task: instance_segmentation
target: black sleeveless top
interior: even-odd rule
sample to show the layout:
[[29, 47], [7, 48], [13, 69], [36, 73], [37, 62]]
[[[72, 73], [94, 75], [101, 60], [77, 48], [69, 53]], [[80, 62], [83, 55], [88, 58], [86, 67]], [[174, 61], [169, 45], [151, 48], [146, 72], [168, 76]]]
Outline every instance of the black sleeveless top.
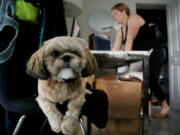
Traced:
[[[157, 47], [157, 42], [156, 42], [154, 33], [150, 28], [146, 22], [143, 26], [141, 26], [137, 35], [133, 42], [133, 45], [132, 50], [150, 50], [150, 49], [155, 47], [156, 45]], [[123, 39], [122, 43], [122, 47], [126, 45], [125, 44], [127, 39], [128, 28], [128, 25], [126, 23], [126, 28], [125, 39], [124, 36], [122, 36], [123, 38], [121, 39]], [[123, 35], [123, 32], [121, 27], [122, 35]]]

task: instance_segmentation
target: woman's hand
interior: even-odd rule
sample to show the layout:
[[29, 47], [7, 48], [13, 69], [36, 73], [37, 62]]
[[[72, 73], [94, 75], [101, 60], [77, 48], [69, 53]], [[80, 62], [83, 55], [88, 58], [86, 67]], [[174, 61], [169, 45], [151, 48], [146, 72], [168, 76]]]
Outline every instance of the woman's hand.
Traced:
[[111, 49], [111, 51], [118, 51], [119, 49], [119, 47], [113, 46]]

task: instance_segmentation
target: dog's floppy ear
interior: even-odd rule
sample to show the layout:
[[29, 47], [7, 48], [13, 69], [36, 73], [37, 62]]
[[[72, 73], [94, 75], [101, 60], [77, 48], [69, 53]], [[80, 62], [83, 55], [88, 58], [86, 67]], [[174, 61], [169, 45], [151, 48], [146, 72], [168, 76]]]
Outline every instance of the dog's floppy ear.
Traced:
[[85, 77], [86, 77], [93, 74], [99, 69], [95, 56], [90, 52], [88, 48], [84, 45], [84, 49], [86, 54], [86, 63], [85, 67], [82, 72], [82, 76]]
[[42, 79], [44, 80], [48, 79], [48, 73], [43, 62], [43, 58], [45, 47], [45, 45], [43, 46], [33, 54], [27, 64], [26, 72], [30, 75], [36, 78]]

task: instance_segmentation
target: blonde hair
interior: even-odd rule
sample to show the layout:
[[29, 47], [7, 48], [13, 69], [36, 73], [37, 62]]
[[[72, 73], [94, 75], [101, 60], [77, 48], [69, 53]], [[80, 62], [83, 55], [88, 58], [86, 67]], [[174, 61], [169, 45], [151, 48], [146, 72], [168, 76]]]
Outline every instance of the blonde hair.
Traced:
[[130, 8], [124, 3], [119, 3], [115, 5], [111, 8], [111, 10], [116, 9], [122, 12], [124, 10], [125, 10], [127, 15], [129, 16], [130, 14]]

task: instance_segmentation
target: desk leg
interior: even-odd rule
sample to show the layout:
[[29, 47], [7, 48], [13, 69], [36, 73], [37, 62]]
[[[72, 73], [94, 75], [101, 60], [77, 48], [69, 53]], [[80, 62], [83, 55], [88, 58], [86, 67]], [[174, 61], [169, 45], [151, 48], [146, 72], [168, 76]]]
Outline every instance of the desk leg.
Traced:
[[143, 64], [143, 83], [144, 81], [143, 90], [143, 103], [142, 101], [143, 105], [142, 112], [143, 112], [142, 119], [142, 135], [144, 135], [144, 133], [148, 133], [148, 126], [149, 128], [148, 124], [149, 122], [148, 111], [149, 113], [148, 108], [149, 108], [148, 105], [149, 87], [149, 57], [147, 56], [148, 57], [144, 57]]

